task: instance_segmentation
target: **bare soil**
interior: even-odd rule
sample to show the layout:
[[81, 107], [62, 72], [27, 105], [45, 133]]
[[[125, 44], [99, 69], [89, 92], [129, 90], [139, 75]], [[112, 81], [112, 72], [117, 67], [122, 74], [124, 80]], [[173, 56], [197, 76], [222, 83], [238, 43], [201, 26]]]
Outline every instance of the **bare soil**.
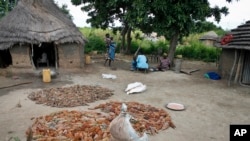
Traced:
[[[183, 60], [182, 65], [182, 69], [199, 69], [199, 71], [194, 72], [190, 75], [182, 73], [178, 73], [172, 70], [164, 72], [151, 72], [147, 73], [130, 71], [130, 62], [133, 57], [117, 55], [117, 60], [109, 67], [103, 65], [104, 61], [102, 57], [98, 56], [92, 56], [92, 63], [88, 65], [83, 69], [77, 69], [59, 70], [59, 74], [49, 83], [44, 83], [40, 77], [33, 70], [25, 68], [15, 68], [11, 67], [7, 69], [0, 69], [0, 76], [0, 141], [7, 141], [12, 137], [17, 137], [24, 141], [26, 140], [25, 132], [33, 123], [33, 118], [49, 114], [66, 109], [83, 111], [100, 104], [110, 101], [132, 102], [133, 101], [151, 105], [158, 108], [162, 108], [169, 112], [176, 127], [175, 129], [170, 128], [160, 132], [153, 136], [149, 136], [150, 140], [159, 141], [213, 141], [229, 141], [229, 128], [230, 124], [250, 124], [250, 88], [232, 84], [229, 88], [228, 81], [224, 79], [218, 80], [212, 80], [204, 78], [204, 74], [209, 71], [216, 71], [217, 67], [215, 63], [206, 63], [198, 61], [191, 61]], [[91, 103], [87, 106], [81, 106], [70, 108], [60, 108], [52, 107], [40, 104], [36, 104], [27, 97], [32, 92], [47, 88], [68, 86], [85, 85], [101, 86], [113, 90], [115, 94], [106, 100], [102, 100]], [[134, 82], [141, 82], [147, 85], [147, 90], [142, 93], [127, 95], [124, 91], [128, 84]], [[184, 104], [186, 109], [183, 111], [174, 111], [164, 108], [165, 104], [172, 102]], [[102, 74], [112, 74], [118, 77], [115, 79], [106, 79], [102, 78]], [[156, 66], [156, 62], [150, 62], [150, 66]], [[25, 82], [30, 82], [26, 84], [13, 86], [16, 84], [24, 83]]]

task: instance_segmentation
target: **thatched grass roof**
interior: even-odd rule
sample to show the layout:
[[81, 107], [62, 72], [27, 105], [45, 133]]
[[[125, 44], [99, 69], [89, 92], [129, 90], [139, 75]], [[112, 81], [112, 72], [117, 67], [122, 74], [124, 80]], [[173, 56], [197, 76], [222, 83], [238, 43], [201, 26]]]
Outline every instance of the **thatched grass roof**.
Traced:
[[24, 43], [31, 44], [38, 44], [42, 42], [53, 42], [56, 44], [70, 43], [75, 42], [73, 43], [84, 44], [85, 40], [82, 34], [70, 19], [62, 12], [60, 10], [56, 5], [53, 0], [19, 0], [17, 6], [10, 12], [4, 17], [0, 21], [0, 50], [9, 48], [15, 44], [20, 44]]
[[218, 36], [214, 31], [208, 31], [210, 32], [206, 32], [202, 37], [201, 35], [200, 40], [215, 40], [219, 37]]
[[221, 38], [218, 39], [215, 45], [215, 46], [223, 48], [230, 48], [234, 49], [232, 48], [239, 49], [245, 49], [250, 50], [250, 21], [247, 21], [245, 24], [241, 25], [236, 28], [231, 30], [230, 34], [233, 35], [233, 39], [227, 44], [223, 45], [221, 45], [220, 40], [221, 42]]

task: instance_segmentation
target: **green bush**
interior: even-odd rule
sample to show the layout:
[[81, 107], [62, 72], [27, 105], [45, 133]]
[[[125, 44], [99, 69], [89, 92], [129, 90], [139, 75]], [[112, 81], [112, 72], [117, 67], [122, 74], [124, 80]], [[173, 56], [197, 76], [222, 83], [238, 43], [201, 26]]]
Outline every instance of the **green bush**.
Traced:
[[184, 58], [198, 60], [200, 60], [208, 62], [213, 62], [217, 60], [219, 55], [221, 51], [220, 49], [212, 47], [207, 46], [198, 41], [194, 42], [193, 41], [190, 45], [186, 46], [178, 46], [176, 50], [175, 55], [181, 54]]
[[87, 38], [88, 41], [85, 46], [85, 53], [89, 53], [94, 50], [101, 52], [104, 52], [106, 49], [104, 40], [98, 36], [94, 35], [92, 35]]
[[151, 41], [147, 40], [134, 40], [136, 39], [132, 40], [131, 45], [130, 51], [133, 55], [141, 45], [140, 51], [141, 51], [145, 54], [151, 54], [152, 50], [153, 51], [155, 47], [153, 43]]
[[[169, 48], [169, 42], [168, 41], [160, 40], [155, 43], [156, 45], [155, 44], [156, 48], [157, 49], [162, 48], [163, 53], [164, 52], [168, 52]], [[156, 51], [157, 51], [157, 50], [156, 49]]]
[[130, 51], [133, 55], [135, 53], [140, 45], [140, 43], [136, 40], [132, 40], [131, 45]]
[[[200, 42], [199, 39], [202, 34], [203, 33], [200, 34], [192, 34], [187, 37], [184, 37], [182, 41], [181, 42], [182, 44], [177, 46], [176, 50], [175, 55], [177, 55], [181, 54], [184, 58], [189, 59], [200, 60], [208, 62], [216, 61], [222, 50], [214, 47], [209, 47]], [[85, 49], [85, 53], [88, 53], [94, 50], [98, 51], [99, 52], [104, 52], [106, 51], [104, 39], [105, 38], [105, 34], [108, 33], [113, 37], [117, 45], [116, 52], [120, 52], [121, 42], [121, 37], [120, 35], [116, 35], [110, 30], [95, 29], [95, 28], [86, 27], [84, 28], [80, 28], [80, 30], [88, 41], [86, 44]], [[144, 41], [140, 31], [134, 31], [131, 36], [132, 38], [130, 52], [132, 54], [134, 54], [137, 50], [140, 45], [142, 50], [144, 54], [153, 54], [157, 53], [159, 49], [162, 49], [162, 52], [168, 52], [169, 48], [169, 41], [164, 39], [160, 39], [156, 41], [152, 41], [144, 39]], [[220, 35], [222, 34], [226, 31], [221, 30], [219, 30], [215, 32]]]
[[118, 41], [118, 36], [114, 35], [111, 31], [112, 30], [105, 30], [93, 28], [87, 27], [83, 27], [85, 28], [80, 28], [80, 31], [84, 36], [86, 38], [88, 42], [86, 44], [85, 49], [85, 53], [90, 53], [92, 51], [105, 52], [106, 50], [105, 45], [105, 41], [104, 41], [106, 32], [107, 33], [109, 33], [111, 37], [114, 37], [114, 41], [115, 41], [117, 45], [116, 52], [118, 52], [120, 51], [120, 47], [121, 43], [119, 42]]
[[[135, 44], [136, 45], [139, 46], [140, 43], [141, 46], [141, 50], [142, 50], [144, 54], [154, 54], [158, 52], [158, 49], [162, 49], [162, 52], [168, 52], [169, 47], [168, 46], [168, 42], [160, 40], [156, 41], [145, 40], [141, 41], [134, 41], [138, 43], [134, 43], [132, 46], [133, 49]], [[134, 52], [137, 50], [132, 50], [130, 51]], [[138, 48], [137, 46], [136, 49]]]
[[144, 54], [151, 54], [155, 51], [156, 47], [154, 43], [152, 41], [148, 40], [144, 40], [142, 44], [142, 49]]

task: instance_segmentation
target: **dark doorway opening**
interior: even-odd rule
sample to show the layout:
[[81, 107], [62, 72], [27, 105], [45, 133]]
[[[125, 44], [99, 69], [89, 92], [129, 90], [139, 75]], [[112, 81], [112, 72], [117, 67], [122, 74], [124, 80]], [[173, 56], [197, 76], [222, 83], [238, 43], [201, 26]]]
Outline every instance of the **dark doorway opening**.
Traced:
[[36, 68], [51, 67], [55, 67], [56, 65], [56, 60], [57, 52], [56, 48], [53, 43], [42, 43], [38, 45], [32, 45], [30, 51], [33, 63]]
[[244, 54], [245, 52], [244, 57], [244, 59], [242, 71], [242, 76], [241, 76], [242, 78], [241, 83], [246, 85], [250, 85], [250, 51], [245, 51]]
[[9, 49], [5, 49], [7, 50], [0, 50], [0, 68], [6, 68], [10, 65], [12, 65], [12, 57], [10, 53]]

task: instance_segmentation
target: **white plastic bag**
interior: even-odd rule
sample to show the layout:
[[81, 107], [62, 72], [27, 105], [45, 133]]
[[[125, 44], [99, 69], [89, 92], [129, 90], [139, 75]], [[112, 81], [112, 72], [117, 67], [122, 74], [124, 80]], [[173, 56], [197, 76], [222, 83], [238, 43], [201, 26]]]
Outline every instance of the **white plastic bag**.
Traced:
[[116, 79], [117, 78], [116, 75], [108, 74], [102, 74], [103, 79], [104, 78], [111, 79]]
[[128, 84], [127, 88], [125, 89], [125, 93], [126, 92], [136, 87], [143, 85], [141, 82], [136, 82]]
[[112, 121], [110, 124], [109, 131], [110, 129], [111, 138], [112, 140], [123, 141], [148, 141], [148, 137], [146, 133], [145, 132], [141, 138], [138, 134], [137, 134], [135, 130], [132, 126], [130, 122], [131, 115], [129, 115], [126, 111], [127, 107], [123, 102], [122, 107], [122, 109], [120, 114], [114, 119]]
[[128, 95], [134, 93], [138, 93], [142, 92], [146, 90], [146, 85], [143, 85], [136, 87], [128, 91], [127, 92]]
[[128, 84], [127, 89], [126, 87], [125, 91], [128, 95], [133, 93], [137, 93], [145, 91], [147, 87], [145, 87], [147, 86], [140, 82], [136, 82]]

